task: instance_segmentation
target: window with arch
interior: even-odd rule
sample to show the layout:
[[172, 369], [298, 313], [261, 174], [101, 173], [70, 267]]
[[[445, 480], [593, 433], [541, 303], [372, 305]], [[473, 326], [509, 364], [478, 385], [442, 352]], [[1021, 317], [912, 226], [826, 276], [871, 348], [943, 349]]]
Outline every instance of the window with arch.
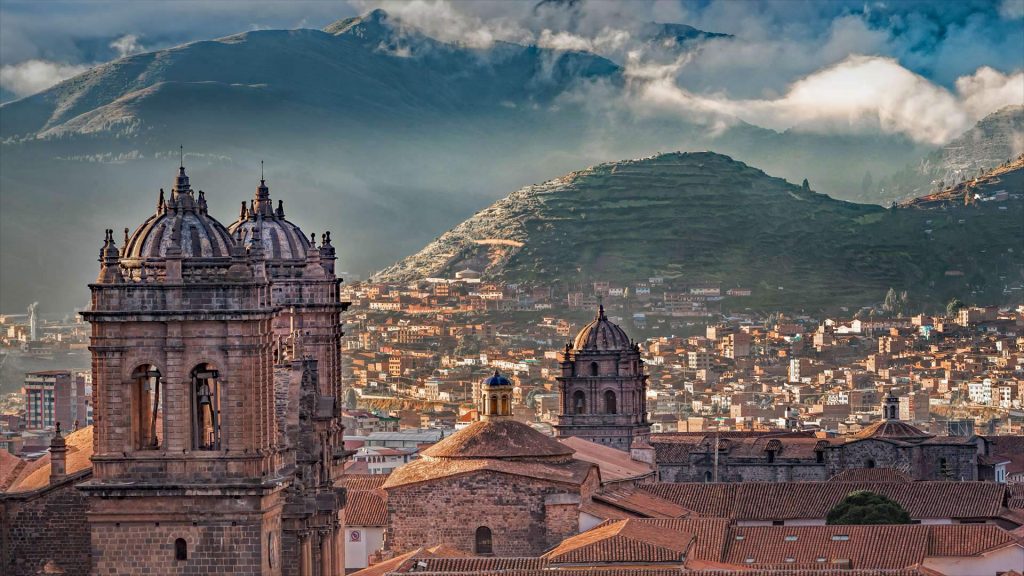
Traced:
[[491, 395], [489, 399], [489, 409], [488, 414], [498, 414], [498, 395]]
[[220, 414], [221, 406], [219, 373], [212, 365], [203, 363], [197, 366], [191, 371], [191, 384], [192, 396], [191, 401], [193, 450], [219, 450], [221, 442], [221, 429]]
[[511, 413], [509, 402], [509, 396], [504, 394], [501, 397], [501, 413], [506, 415]]
[[704, 481], [705, 483], [709, 483], [713, 481], [712, 472], [710, 471], [705, 471], [704, 476]]
[[590, 365], [590, 375], [593, 376], [598, 376], [599, 374], [599, 367], [597, 363], [595, 362], [591, 362]]
[[578, 414], [586, 414], [585, 397], [584, 392], [579, 390], [573, 393], [573, 413]]
[[188, 559], [188, 549], [187, 542], [183, 538], [179, 538], [174, 541], [175, 559], [177, 561], [183, 561]]
[[866, 468], [875, 468], [876, 464], [875, 460], [869, 458], [866, 462]]
[[889, 419], [896, 419], [898, 414], [897, 411], [897, 407], [893, 405], [889, 407]]
[[606, 414], [617, 414], [617, 409], [616, 396], [615, 392], [611, 390], [607, 390], [604, 394], [604, 406]]
[[132, 376], [130, 397], [131, 403], [131, 419], [132, 449], [139, 450], [158, 449], [160, 445], [159, 435], [161, 428], [159, 422], [162, 411], [161, 386], [162, 382], [160, 371], [153, 365], [146, 364], [138, 367], [133, 371]]
[[492, 532], [487, 526], [481, 526], [476, 529], [475, 536], [475, 552], [478, 554], [491, 554], [493, 551]]

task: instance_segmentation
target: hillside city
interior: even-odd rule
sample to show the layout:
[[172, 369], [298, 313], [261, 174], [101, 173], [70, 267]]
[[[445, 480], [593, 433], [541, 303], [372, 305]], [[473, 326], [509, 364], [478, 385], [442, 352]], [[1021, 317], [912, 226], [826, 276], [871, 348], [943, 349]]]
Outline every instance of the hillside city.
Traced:
[[1024, 0], [879, 2], [792, 0], [474, 0], [294, 2], [4, 2], [0, 17], [0, 576], [1024, 576], [1024, 49]]

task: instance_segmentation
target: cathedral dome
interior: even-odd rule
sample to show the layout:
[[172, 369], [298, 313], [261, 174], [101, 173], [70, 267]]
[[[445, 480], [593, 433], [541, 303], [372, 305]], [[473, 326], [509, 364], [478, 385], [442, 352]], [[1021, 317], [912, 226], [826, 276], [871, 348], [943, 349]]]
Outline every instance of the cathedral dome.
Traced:
[[917, 441], [922, 441], [933, 436], [912, 425], [898, 420], [888, 419], [883, 419], [872, 424], [856, 433], [855, 437], [860, 439], [871, 438], [877, 438], [912, 442]]
[[508, 378], [501, 374], [496, 370], [492, 376], [484, 380], [482, 384], [487, 387], [493, 388], [502, 387], [512, 387], [513, 383]]
[[227, 228], [233, 237], [240, 235], [243, 243], [247, 248], [253, 243], [255, 228], [260, 227], [259, 236], [264, 256], [270, 260], [304, 260], [310, 245], [310, 241], [298, 226], [285, 219], [283, 203], [279, 201], [278, 207], [274, 211], [265, 180], [261, 179], [255, 198], [248, 207], [243, 203], [239, 218]]
[[148, 218], [127, 240], [122, 253], [124, 259], [137, 260], [165, 257], [169, 248], [176, 245], [180, 247], [182, 258], [226, 258], [231, 256], [232, 239], [225, 227], [207, 212], [207, 203], [203, 192], [199, 191], [197, 196], [191, 188], [184, 167], [179, 167], [179, 172], [170, 198], [165, 200], [163, 190], [161, 189], [156, 213]]
[[476, 422], [428, 448], [421, 453], [425, 457], [435, 459], [491, 459], [514, 460], [550, 460], [559, 461], [569, 459], [574, 452], [571, 448], [521, 422], [506, 419]]
[[617, 325], [611, 322], [606, 316], [602, 305], [599, 309], [597, 317], [580, 331], [574, 340], [573, 348], [578, 351], [584, 350], [593, 351], [606, 351], [627, 350], [632, 347], [631, 341], [625, 332]]

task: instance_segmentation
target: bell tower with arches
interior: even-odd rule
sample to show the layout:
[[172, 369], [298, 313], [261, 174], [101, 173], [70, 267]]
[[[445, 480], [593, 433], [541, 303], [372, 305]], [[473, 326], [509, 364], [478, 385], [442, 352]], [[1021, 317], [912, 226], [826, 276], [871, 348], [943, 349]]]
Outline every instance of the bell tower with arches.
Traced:
[[[161, 188], [155, 212], [118, 246], [112, 229], [106, 231], [100, 254], [100, 272], [91, 289], [91, 306], [82, 316], [91, 324], [94, 416], [93, 478], [79, 486], [89, 497], [93, 574], [196, 573], [323, 576], [343, 569], [343, 546], [339, 528], [344, 496], [331, 485], [342, 466], [339, 408], [341, 312], [331, 246], [282, 236], [283, 217], [269, 218], [263, 205], [251, 228], [231, 232], [208, 213], [204, 191], [194, 192], [182, 165], [169, 196]], [[293, 333], [287, 355], [281, 354], [284, 303], [313, 319], [305, 323], [311, 344], [301, 350]], [[282, 298], [274, 277], [302, 277], [303, 297]], [[265, 253], [265, 247], [277, 248], [282, 237], [295, 249], [288, 259]], [[260, 240], [263, 233], [275, 234], [273, 243]], [[317, 360], [324, 362], [326, 378], [317, 370]], [[152, 547], [136, 541], [141, 532]]]
[[558, 378], [561, 404], [561, 410], [555, 430], [558, 437], [576, 436], [628, 452], [635, 440], [646, 442], [650, 434], [646, 405], [647, 376], [644, 371], [638, 345], [632, 342], [623, 330], [608, 319], [601, 305], [596, 317], [579, 332], [574, 341], [566, 346], [561, 364], [561, 374]]

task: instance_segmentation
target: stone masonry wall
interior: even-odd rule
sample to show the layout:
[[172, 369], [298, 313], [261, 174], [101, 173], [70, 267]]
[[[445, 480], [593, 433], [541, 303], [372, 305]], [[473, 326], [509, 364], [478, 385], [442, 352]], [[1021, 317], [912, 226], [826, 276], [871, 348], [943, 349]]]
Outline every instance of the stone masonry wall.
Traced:
[[[470, 474], [388, 489], [388, 504], [389, 522], [387, 540], [388, 549], [396, 553], [401, 553], [416, 547], [447, 543], [466, 551], [474, 552], [476, 528], [486, 526], [492, 531], [493, 553], [497, 556], [533, 556], [541, 554], [551, 545], [563, 538], [564, 534], [548, 535], [545, 496], [564, 494], [579, 497], [579, 487], [530, 478], [487, 472], [476, 472]], [[561, 510], [553, 525], [563, 526], [568, 523]]]
[[55, 566], [63, 570], [66, 576], [88, 576], [90, 564], [90, 545], [88, 525], [86, 517], [87, 503], [84, 495], [75, 488], [74, 482], [81, 479], [76, 478], [58, 486], [45, 488], [22, 497], [0, 499], [3, 536], [5, 547], [0, 557], [5, 562], [0, 568], [0, 573], [17, 576], [37, 574], [45, 562], [53, 561]]

